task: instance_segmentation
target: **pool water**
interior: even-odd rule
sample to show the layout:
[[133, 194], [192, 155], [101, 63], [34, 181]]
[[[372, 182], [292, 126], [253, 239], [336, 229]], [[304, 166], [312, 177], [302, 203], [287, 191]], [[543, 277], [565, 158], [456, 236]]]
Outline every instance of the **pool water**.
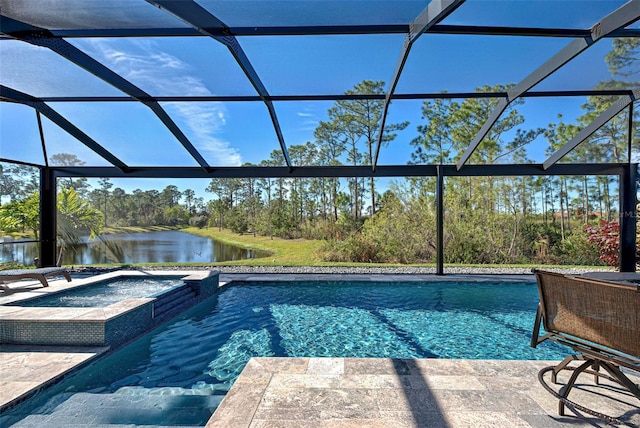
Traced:
[[149, 297], [158, 293], [183, 284], [182, 277], [177, 276], [169, 277], [152, 277], [136, 276], [102, 281], [92, 284], [27, 300], [19, 301], [11, 304], [14, 305], [28, 307], [104, 307], [128, 298], [136, 298]]
[[545, 342], [533, 350], [529, 345], [538, 299], [536, 283], [472, 282], [464, 283], [442, 282], [373, 283], [321, 282], [235, 283], [210, 300], [142, 339], [91, 366], [54, 388], [53, 392], [39, 399], [40, 411], [33, 406], [18, 410], [24, 415], [51, 412], [62, 402], [78, 393], [117, 397], [129, 396], [142, 401], [161, 396], [208, 396], [218, 399], [210, 402], [208, 412], [178, 421], [186, 425], [203, 425], [250, 358], [254, 356], [333, 357], [447, 358], [452, 359], [530, 359], [559, 360], [567, 354], [559, 345]]

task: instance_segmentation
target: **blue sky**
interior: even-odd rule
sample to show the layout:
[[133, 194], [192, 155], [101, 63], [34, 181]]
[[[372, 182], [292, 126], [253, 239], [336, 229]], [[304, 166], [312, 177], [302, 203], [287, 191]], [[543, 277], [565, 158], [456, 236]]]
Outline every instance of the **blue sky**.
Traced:
[[[242, 37], [238, 39], [270, 94], [340, 94], [364, 79], [389, 81], [401, 50], [404, 36], [396, 35], [356, 36]], [[225, 47], [212, 38], [158, 38], [68, 39], [76, 46], [152, 95], [255, 95], [255, 91]], [[517, 83], [572, 40], [565, 38], [503, 37], [492, 36], [471, 38], [465, 36], [423, 34], [414, 45], [397, 88], [396, 93], [453, 91], [471, 91], [482, 85]], [[231, 103], [163, 103], [164, 108], [211, 165], [232, 166], [247, 162], [258, 163], [280, 148], [264, 103], [235, 102]], [[126, 163], [135, 166], [196, 166], [195, 162], [148, 108], [132, 103], [49, 103], [52, 107]], [[35, 96], [120, 96], [119, 91], [47, 50], [14, 41], [2, 41], [1, 83]], [[587, 28], [625, 2], [616, 0], [559, 1], [469, 0], [443, 22], [448, 24], [505, 25]], [[1, 103], [0, 156], [42, 164], [42, 154], [33, 111], [27, 107]], [[600, 81], [611, 78], [603, 58], [611, 48], [611, 39], [603, 39], [533, 89], [535, 90], [590, 89]], [[333, 102], [279, 102], [275, 105], [287, 146], [313, 141], [313, 132]], [[405, 164], [410, 158], [410, 141], [417, 136], [416, 126], [424, 122], [420, 117], [421, 101], [394, 101], [389, 111], [389, 122], [410, 121], [409, 127], [400, 133], [392, 145], [381, 152], [379, 164]], [[586, 98], [529, 99], [518, 109], [525, 117], [524, 129], [544, 127], [562, 113], [566, 122], [575, 121]], [[44, 127], [48, 155], [73, 151], [90, 166], [108, 164], [45, 118]], [[173, 183], [183, 190], [191, 187], [202, 197], [208, 181], [169, 180], [114, 180], [114, 184], [127, 190], [165, 187]], [[544, 161], [547, 142], [541, 138], [529, 147], [529, 156], [536, 162]]]

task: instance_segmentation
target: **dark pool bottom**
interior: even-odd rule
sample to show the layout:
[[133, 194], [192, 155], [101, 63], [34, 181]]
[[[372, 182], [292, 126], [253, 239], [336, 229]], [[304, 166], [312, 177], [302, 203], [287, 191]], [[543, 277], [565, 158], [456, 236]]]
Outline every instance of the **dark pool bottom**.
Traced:
[[[78, 412], [76, 401], [97, 400], [103, 402], [103, 409], [112, 409], [92, 421], [103, 423], [128, 413], [138, 424], [145, 414], [154, 421], [165, 420], [187, 425], [203, 425], [251, 356], [358, 357], [484, 359], [561, 359], [567, 353], [560, 346], [546, 343], [536, 349], [528, 347], [538, 299], [535, 283], [467, 282], [352, 283], [342, 282], [260, 283], [236, 283], [202, 305], [122, 350], [82, 371], [39, 399], [13, 410], [11, 422], [22, 419], [16, 426], [31, 426], [45, 413], [52, 424], [70, 422], [64, 405]], [[150, 406], [157, 411], [147, 413], [124, 406], [122, 412], [104, 402], [117, 403], [128, 399], [140, 403], [140, 409]], [[205, 411], [189, 416], [190, 399]]]

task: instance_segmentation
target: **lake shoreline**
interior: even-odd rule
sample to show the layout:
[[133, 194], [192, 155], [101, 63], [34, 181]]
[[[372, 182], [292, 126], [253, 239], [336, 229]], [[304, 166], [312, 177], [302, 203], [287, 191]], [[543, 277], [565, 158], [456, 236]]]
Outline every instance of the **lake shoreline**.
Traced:
[[[102, 266], [172, 264], [206, 265], [228, 261], [230, 262], [268, 256], [266, 252], [221, 242], [211, 237], [195, 235], [176, 228], [169, 229], [161, 228], [161, 230], [117, 229], [96, 239], [82, 238], [81, 242], [65, 246], [61, 258], [61, 265], [66, 266]], [[31, 266], [38, 256], [38, 244], [33, 242], [16, 242], [14, 246], [2, 248], [2, 260], [10, 263]]]

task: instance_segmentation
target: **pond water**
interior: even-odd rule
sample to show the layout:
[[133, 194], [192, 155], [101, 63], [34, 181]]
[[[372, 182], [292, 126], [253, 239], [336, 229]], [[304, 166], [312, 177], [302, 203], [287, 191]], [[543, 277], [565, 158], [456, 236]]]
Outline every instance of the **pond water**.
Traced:
[[[99, 240], [88, 240], [78, 248], [64, 250], [62, 265], [73, 265], [113, 263], [151, 263], [160, 262], [169, 263], [173, 262], [180, 263], [188, 262], [203, 263], [229, 261], [262, 257], [268, 255], [265, 251], [250, 250], [222, 243], [208, 238], [177, 231], [157, 231], [140, 233], [104, 235], [107, 244]], [[1, 245], [0, 262], [15, 261], [27, 265], [32, 265], [34, 259], [37, 255], [37, 243], [15, 243]]]

